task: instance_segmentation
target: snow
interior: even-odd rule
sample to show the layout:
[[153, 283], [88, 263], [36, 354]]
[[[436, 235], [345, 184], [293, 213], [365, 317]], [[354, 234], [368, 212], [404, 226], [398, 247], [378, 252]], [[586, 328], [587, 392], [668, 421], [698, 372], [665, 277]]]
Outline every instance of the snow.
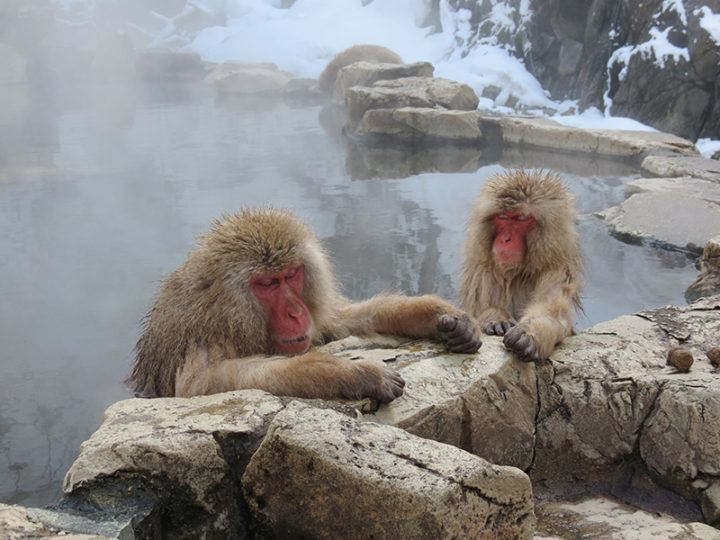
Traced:
[[623, 130], [646, 131], [656, 131], [655, 129], [642, 123], [632, 119], [624, 117], [608, 117], [595, 107], [592, 107], [577, 115], [571, 116], [556, 115], [549, 118], [566, 126], [576, 127], [580, 127], [588, 129], [602, 129]]
[[[298, 0], [288, 9], [280, 8], [281, 0], [188, 0], [180, 14], [165, 20], [160, 30], [145, 31], [151, 35], [150, 46], [169, 46], [197, 52], [205, 60], [212, 62], [232, 60], [251, 62], [272, 62], [282, 69], [303, 77], [317, 77], [329, 60], [340, 51], [355, 44], [370, 43], [385, 46], [399, 53], [406, 62], [429, 61], [435, 65], [435, 75], [469, 84], [480, 97], [480, 109], [511, 114], [518, 105], [527, 113], [546, 116], [566, 125], [599, 129], [651, 130], [651, 128], [631, 119], [613, 117], [609, 114], [611, 101], [606, 95], [604, 113], [594, 108], [573, 116], [566, 116], [569, 110], [577, 109], [577, 102], [553, 102], [537, 80], [513, 54], [497, 44], [493, 37], [478, 40], [470, 25], [471, 12], [467, 9], [453, 10], [447, 0], [437, 0], [442, 31], [435, 33], [418, 25], [431, 14], [432, 0], [374, 0], [368, 3], [361, 0]], [[622, 65], [621, 78], [626, 77], [632, 57], [639, 54], [663, 68], [668, 61], [689, 61], [688, 49], [674, 46], [668, 39], [669, 29], [655, 28], [650, 29], [650, 39], [638, 45], [621, 47], [614, 52], [608, 64], [608, 71], [616, 63]], [[490, 20], [495, 33], [503, 31], [519, 32], [532, 13], [531, 0], [520, 0], [517, 11], [501, 0], [490, 0], [492, 8]], [[102, 5], [117, 0], [53, 0], [54, 4], [66, 12], [90, 13]], [[720, 44], [720, 16], [705, 6], [692, 13], [701, 18], [700, 25]], [[675, 11], [683, 24], [687, 25], [687, 14], [682, 0], [663, 0], [662, 12]], [[494, 86], [495, 98], [482, 97], [483, 90]], [[224, 21], [223, 25], [211, 26], [201, 22], [205, 20]]]
[[703, 157], [711, 158], [714, 153], [720, 151], [720, 140], [713, 140], [706, 138], [699, 139], [696, 143], [696, 147]]
[[695, 14], [700, 18], [700, 26], [709, 34], [716, 44], [720, 45], [720, 14], [716, 14], [708, 6], [704, 6], [695, 11]]

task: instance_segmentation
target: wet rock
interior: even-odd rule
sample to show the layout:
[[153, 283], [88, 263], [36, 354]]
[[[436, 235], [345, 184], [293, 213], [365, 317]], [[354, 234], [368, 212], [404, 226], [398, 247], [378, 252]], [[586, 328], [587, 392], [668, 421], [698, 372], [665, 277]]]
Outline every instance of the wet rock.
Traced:
[[345, 538], [363, 537], [383, 539], [398, 538], [436, 539], [463, 538], [531, 538], [534, 528], [533, 502], [530, 481], [524, 473], [512, 467], [500, 467], [453, 447], [415, 437], [401, 430], [368, 422], [360, 422], [334, 412], [321, 410], [295, 402], [275, 417], [262, 444], [251, 460], [243, 477], [243, 485], [252, 511], [272, 537]]
[[387, 109], [407, 107], [440, 108], [445, 109], [470, 111], [476, 109], [479, 101], [474, 91], [467, 85], [441, 78], [417, 77], [410, 77], [401, 79], [378, 81], [370, 87], [362, 87], [356, 86], [348, 89], [345, 93], [345, 102], [350, 120], [354, 126], [361, 120], [365, 112], [372, 109]]
[[135, 65], [138, 75], [142, 78], [152, 81], [163, 80], [167, 81], [188, 80], [200, 80], [206, 75], [206, 66], [198, 54], [191, 52], [164, 50], [147, 50], [136, 53]]
[[71, 531], [50, 528], [41, 522], [31, 517], [28, 513], [28, 509], [18, 506], [11, 506], [0, 503], [0, 534], [4, 540], [50, 539], [77, 540], [102, 540], [107, 538], [103, 536], [79, 534], [71, 534]]
[[[720, 297], [713, 297], [684, 308], [670, 307], [629, 316], [602, 323], [581, 334], [566, 339], [551, 357], [551, 363], [540, 371], [539, 387], [541, 408], [538, 414], [535, 459], [531, 474], [534, 481], [562, 478], [578, 478], [601, 482], [621, 482], [626, 473], [625, 464], [638, 456], [658, 481], [684, 496], [707, 506], [708, 496], [705, 489], [720, 477], [720, 382], [709, 363], [696, 363], [691, 373], [679, 373], [665, 362], [667, 347], [681, 344], [697, 355], [705, 351], [720, 333]], [[704, 517], [712, 523], [716, 517], [706, 512]]]
[[700, 274], [696, 280], [687, 290], [685, 294], [686, 299], [690, 302], [720, 293], [720, 236], [716, 236], [708, 241], [704, 246], [701, 265]]
[[649, 156], [643, 160], [641, 167], [642, 173], [647, 176], [662, 177], [693, 177], [720, 183], [720, 163], [713, 159], [708, 159], [700, 157], [677, 157], [655, 156]]
[[421, 62], [410, 64], [396, 64], [364, 62], [354, 63], [341, 69], [338, 73], [335, 83], [334, 95], [336, 100], [343, 101], [345, 93], [350, 87], [357, 86], [368, 87], [381, 80], [388, 80], [412, 77], [433, 77], [434, 67], [430, 62]]
[[[450, 354], [436, 345], [425, 342], [413, 343], [393, 341], [365, 342], [352, 338], [331, 344], [329, 350], [342, 356], [353, 356], [381, 360], [397, 369], [406, 382], [405, 394], [389, 407], [384, 407], [364, 417], [370, 420], [402, 428], [415, 435], [454, 445], [497, 464], [514, 466], [525, 469], [531, 465], [535, 435], [535, 418], [537, 411], [537, 399], [535, 365], [520, 362], [502, 346], [502, 338], [485, 336], [481, 352], [475, 355]], [[360, 353], [356, 347], [364, 347]]]
[[649, 155], [680, 155], [695, 156], [699, 154], [692, 142], [666, 133], [642, 131], [623, 131], [583, 129], [565, 126], [548, 119], [527, 117], [492, 117], [486, 116], [481, 118], [480, 128], [484, 133], [497, 132], [503, 144], [522, 145], [548, 150], [594, 154], [611, 157], [641, 159]]
[[271, 419], [284, 406], [279, 399], [261, 392], [252, 390], [187, 399], [172, 398], [147, 400], [135, 399], [121, 401], [108, 409], [102, 426], [81, 446], [80, 454], [66, 475], [63, 488], [67, 498], [91, 501], [102, 493], [103, 506], [130, 503], [158, 508], [157, 526], [169, 537], [185, 537], [189, 534], [213, 536], [222, 534], [235, 535], [244, 530], [242, 502], [235, 494], [237, 483], [235, 466], [242, 469], [261, 440]]
[[26, 61], [15, 49], [0, 42], [0, 66], [3, 66], [0, 70], [0, 85], [22, 84], [27, 82]]
[[693, 355], [690, 350], [680, 347], [674, 347], [668, 352], [667, 361], [669, 365], [671, 365], [681, 372], [689, 372], [694, 361]]
[[631, 538], [672, 538], [677, 540], [712, 539], [720, 539], [720, 531], [705, 524], [696, 522], [684, 523], [662, 514], [643, 511], [607, 497], [594, 497], [585, 499], [569, 501], [549, 501], [540, 503], [535, 507], [538, 520], [536, 538], [600, 538], [610, 540], [623, 540]]
[[393, 109], [376, 109], [366, 111], [354, 134], [359, 137], [368, 139], [388, 137], [398, 141], [403, 141], [412, 143], [438, 141], [442, 141], [458, 144], [478, 144], [482, 137], [478, 124], [480, 113], [476, 111], [464, 111], [407, 107]]
[[717, 196], [720, 192], [712, 191], [702, 198], [692, 194], [688, 195], [681, 189], [669, 189], [635, 194], [618, 206], [610, 208], [597, 214], [606, 220], [616, 236], [631, 243], [647, 242], [661, 246], [699, 254], [702, 248], [720, 229], [720, 204], [707, 199]]
[[248, 95], [255, 94], [280, 93], [291, 85], [295, 85], [300, 83], [294, 83], [295, 77], [290, 73], [280, 70], [273, 64], [234, 63], [230, 62], [215, 67], [204, 80], [212, 85], [219, 94], [227, 94]]
[[707, 356], [713, 366], [720, 367], [720, 347], [714, 347], [707, 352]]

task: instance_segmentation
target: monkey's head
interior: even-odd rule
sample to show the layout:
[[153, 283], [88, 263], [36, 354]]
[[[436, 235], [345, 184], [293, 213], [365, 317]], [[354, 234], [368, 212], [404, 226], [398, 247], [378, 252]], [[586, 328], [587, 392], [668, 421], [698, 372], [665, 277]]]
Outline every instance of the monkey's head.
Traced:
[[569, 247], [563, 242], [576, 241], [577, 236], [573, 227], [574, 219], [573, 199], [556, 174], [531, 171], [510, 171], [496, 176], [487, 183], [480, 196], [474, 216], [479, 222], [481, 240], [492, 255], [493, 262], [502, 269], [521, 269], [528, 273], [535, 273], [562, 259], [561, 254]]
[[316, 237], [302, 221], [290, 213], [274, 209], [252, 209], [228, 216], [215, 222], [211, 231], [202, 238], [200, 250], [208, 276], [221, 283], [224, 293], [218, 301], [229, 302], [222, 316], [227, 317], [230, 326], [236, 324], [243, 327], [241, 333], [247, 335], [255, 327], [254, 333], [262, 333], [258, 325], [262, 323], [267, 344], [263, 352], [292, 355], [305, 353], [315, 337], [317, 322], [325, 320], [329, 308], [323, 298], [336, 289], [330, 264]]

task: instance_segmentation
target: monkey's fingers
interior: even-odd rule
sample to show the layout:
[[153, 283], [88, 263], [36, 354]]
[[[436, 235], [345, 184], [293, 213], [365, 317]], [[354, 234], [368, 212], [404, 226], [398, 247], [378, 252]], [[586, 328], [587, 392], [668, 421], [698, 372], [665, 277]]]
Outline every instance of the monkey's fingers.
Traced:
[[516, 326], [509, 331], [505, 336], [503, 342], [506, 347], [516, 353], [519, 359], [526, 362], [531, 362], [540, 360], [539, 352], [534, 339], [522, 327]]
[[437, 327], [442, 334], [446, 334], [451, 332], [457, 328], [458, 324], [458, 318], [447, 314], [440, 317]]
[[484, 332], [489, 335], [495, 335], [502, 336], [506, 334], [510, 329], [514, 327], [516, 323], [511, 320], [502, 321], [492, 322], [485, 325], [483, 329]]

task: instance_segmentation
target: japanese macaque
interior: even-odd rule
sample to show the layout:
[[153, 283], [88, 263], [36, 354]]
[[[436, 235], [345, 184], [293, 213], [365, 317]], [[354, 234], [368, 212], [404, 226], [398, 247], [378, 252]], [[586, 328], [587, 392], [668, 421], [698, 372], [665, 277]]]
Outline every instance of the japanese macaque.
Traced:
[[485, 185], [474, 207], [465, 244], [460, 296], [465, 309], [476, 318], [485, 334], [504, 336], [504, 344], [525, 362], [548, 358], [556, 345], [573, 332], [575, 312], [581, 305], [579, 293], [582, 277], [582, 256], [575, 224], [574, 200], [557, 176], [550, 173], [515, 171], [496, 176]]
[[328, 64], [319, 77], [318, 82], [318, 89], [325, 94], [332, 94], [338, 73], [342, 68], [356, 62], [364, 61], [374, 63], [384, 63], [403, 64], [402, 58], [396, 53], [391, 50], [381, 46], [375, 45], [355, 45], [337, 54]]
[[137, 344], [136, 362], [128, 381], [143, 397], [202, 395], [252, 387], [280, 395], [309, 398], [373, 398], [384, 404], [403, 394], [404, 380], [381, 362], [354, 361], [311, 349], [312, 345], [347, 336], [377, 333], [441, 340], [453, 352], [475, 353], [480, 345], [474, 322], [462, 311], [434, 295], [415, 297], [380, 295], [360, 303], [352, 303], [339, 294], [331, 265], [316, 236], [301, 220], [288, 212], [271, 209], [245, 210], [215, 222], [183, 264], [167, 278], [145, 320], [144, 331]]

